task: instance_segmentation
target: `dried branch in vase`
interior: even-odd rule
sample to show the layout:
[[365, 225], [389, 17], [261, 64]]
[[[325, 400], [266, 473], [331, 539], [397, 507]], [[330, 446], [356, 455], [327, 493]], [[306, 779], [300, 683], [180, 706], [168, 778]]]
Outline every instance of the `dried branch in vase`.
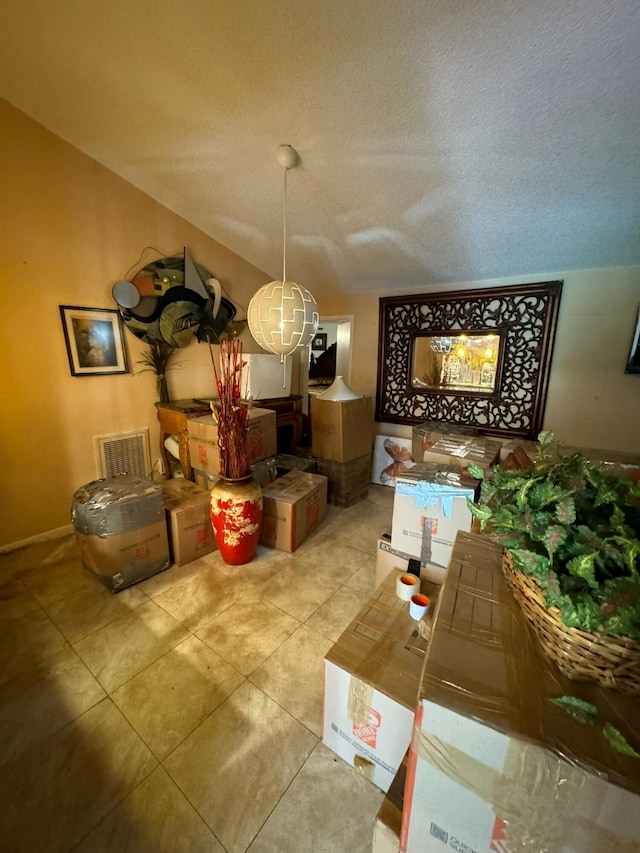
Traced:
[[237, 479], [250, 475], [250, 462], [248, 438], [248, 413], [252, 402], [241, 399], [241, 388], [242, 370], [245, 363], [242, 359], [242, 343], [236, 339], [220, 341], [220, 372], [217, 368], [212, 346], [209, 340], [209, 347], [219, 400], [212, 404], [213, 415], [218, 425], [218, 445], [220, 456], [220, 475], [226, 478]]

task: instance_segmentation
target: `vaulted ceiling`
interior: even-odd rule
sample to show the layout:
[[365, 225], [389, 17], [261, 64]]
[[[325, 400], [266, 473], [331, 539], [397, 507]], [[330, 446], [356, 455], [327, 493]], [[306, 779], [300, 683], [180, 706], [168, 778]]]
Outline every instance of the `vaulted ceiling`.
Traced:
[[26, 114], [172, 209], [276, 279], [282, 275], [283, 171], [275, 158], [279, 144], [293, 144], [302, 159], [288, 174], [287, 275], [317, 293], [404, 290], [434, 283], [457, 282], [640, 263], [640, 2], [634, 0], [344, 0], [15, 0], [0, 11], [0, 94]]

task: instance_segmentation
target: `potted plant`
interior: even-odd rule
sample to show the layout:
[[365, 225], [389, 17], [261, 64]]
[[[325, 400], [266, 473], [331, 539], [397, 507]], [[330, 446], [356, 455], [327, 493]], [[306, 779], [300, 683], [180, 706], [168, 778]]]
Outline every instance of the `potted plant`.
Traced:
[[[494, 466], [490, 480], [485, 479], [481, 468], [469, 465], [471, 475], [483, 480], [479, 504], [468, 503], [481, 528], [505, 547], [505, 575], [547, 651], [569, 677], [588, 677], [635, 692], [640, 683], [640, 488], [629, 479], [615, 475], [603, 465], [593, 464], [581, 453], [563, 454], [550, 431], [539, 435], [539, 451], [530, 469], [507, 470]], [[604, 651], [604, 662], [586, 661], [581, 651], [600, 646]]]

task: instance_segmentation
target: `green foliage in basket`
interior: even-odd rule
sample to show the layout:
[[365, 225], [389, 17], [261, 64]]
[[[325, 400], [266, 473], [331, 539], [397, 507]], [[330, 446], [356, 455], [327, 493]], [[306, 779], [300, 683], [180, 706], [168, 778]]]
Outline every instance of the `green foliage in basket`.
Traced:
[[539, 436], [539, 450], [532, 469], [510, 470], [494, 467], [490, 479], [484, 479], [482, 468], [469, 465], [470, 474], [483, 480], [479, 504], [468, 501], [470, 510], [490, 536], [509, 550], [514, 568], [535, 579], [545, 592], [547, 607], [557, 606], [565, 626], [640, 639], [640, 488], [629, 479], [617, 476], [602, 465], [590, 463], [582, 454], [562, 455], [552, 433], [543, 431]]

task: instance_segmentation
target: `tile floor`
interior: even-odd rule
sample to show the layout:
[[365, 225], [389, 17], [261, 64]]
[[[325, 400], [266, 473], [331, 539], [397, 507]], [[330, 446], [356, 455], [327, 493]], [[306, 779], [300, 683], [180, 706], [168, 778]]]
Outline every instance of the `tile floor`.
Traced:
[[371, 485], [368, 499], [346, 509], [330, 507], [326, 521], [293, 555], [260, 547], [256, 560], [244, 567], [227, 567], [217, 553], [182, 567], [174, 567], [114, 596], [104, 588], [80, 565], [73, 535], [0, 556], [0, 788], [1, 795], [0, 850], [10, 853], [68, 851], [126, 853], [222, 853], [368, 853], [382, 793], [321, 744], [323, 657], [355, 615], [374, 587], [376, 539], [390, 529], [393, 489]]

